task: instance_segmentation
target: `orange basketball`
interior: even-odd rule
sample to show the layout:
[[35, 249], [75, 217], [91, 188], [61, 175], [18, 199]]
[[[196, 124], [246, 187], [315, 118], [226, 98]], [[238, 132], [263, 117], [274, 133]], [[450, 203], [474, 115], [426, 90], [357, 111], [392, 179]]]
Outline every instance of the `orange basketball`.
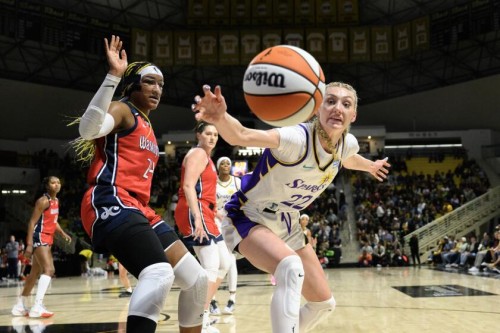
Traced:
[[266, 123], [276, 127], [294, 125], [306, 121], [311, 118], [322, 102], [325, 88], [325, 78], [321, 67], [314, 57], [303, 49], [288, 45], [279, 45], [268, 48], [257, 55], [250, 63], [245, 73], [243, 83], [244, 97], [249, 107], [256, 116]]

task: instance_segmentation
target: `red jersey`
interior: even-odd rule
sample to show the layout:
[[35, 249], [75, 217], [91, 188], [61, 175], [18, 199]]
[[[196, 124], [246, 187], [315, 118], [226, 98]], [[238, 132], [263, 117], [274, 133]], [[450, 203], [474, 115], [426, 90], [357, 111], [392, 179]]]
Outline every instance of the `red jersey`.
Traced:
[[[216, 201], [216, 194], [217, 174], [215, 166], [210, 158], [204, 170], [201, 174], [195, 186], [197, 196], [202, 217], [202, 221], [205, 230], [209, 236], [217, 237], [221, 234], [215, 223]], [[175, 220], [181, 234], [185, 237], [192, 236], [195, 228], [194, 221], [187, 202], [183, 188], [185, 169], [182, 165], [181, 174], [180, 186], [178, 194], [179, 199], [175, 211]]]
[[53, 245], [53, 236], [55, 232], [59, 213], [59, 199], [53, 199], [47, 194], [43, 194], [48, 198], [49, 202], [49, 206], [45, 209], [35, 225], [34, 230], [33, 238], [34, 238], [33, 242], [35, 246], [40, 245]]
[[103, 220], [110, 216], [115, 216], [123, 209], [131, 209], [143, 211], [148, 207], [153, 173], [159, 157], [159, 150], [154, 132], [149, 123], [142, 118], [138, 110], [130, 103], [126, 102], [135, 118], [135, 126], [125, 131], [112, 134], [96, 139], [96, 148], [95, 155], [88, 173], [87, 180], [90, 187], [85, 194], [82, 201], [81, 212], [83, 225], [88, 234], [92, 237], [91, 228], [95, 221], [99, 218]]

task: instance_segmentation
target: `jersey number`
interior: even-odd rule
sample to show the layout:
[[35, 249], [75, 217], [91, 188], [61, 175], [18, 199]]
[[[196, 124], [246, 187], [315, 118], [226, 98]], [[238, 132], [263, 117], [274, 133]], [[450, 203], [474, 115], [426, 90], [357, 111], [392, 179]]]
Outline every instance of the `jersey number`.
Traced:
[[143, 175], [144, 178], [148, 179], [149, 177], [149, 173], [153, 174], [154, 172], [155, 166], [154, 162], [150, 159], [148, 159], [149, 163], [149, 165], [144, 174]]
[[293, 195], [290, 200], [284, 201], [281, 202], [281, 203], [290, 207], [294, 209], [301, 210], [307, 207], [307, 203], [313, 198], [311, 195], [301, 196], [303, 195]]

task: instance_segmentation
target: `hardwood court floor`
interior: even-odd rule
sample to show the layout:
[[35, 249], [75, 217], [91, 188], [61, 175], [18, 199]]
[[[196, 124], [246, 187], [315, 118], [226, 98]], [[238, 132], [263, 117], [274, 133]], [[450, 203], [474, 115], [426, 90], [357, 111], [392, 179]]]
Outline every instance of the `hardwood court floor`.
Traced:
[[[382, 332], [386, 333], [427, 332], [495, 332], [500, 322], [500, 279], [439, 271], [426, 268], [345, 268], [325, 270], [337, 302], [337, 309], [325, 322], [316, 328], [313, 332]], [[93, 278], [72, 277], [54, 279], [45, 299], [46, 307], [56, 314], [50, 319], [36, 320], [11, 316], [10, 311], [22, 286], [13, 283], [0, 286], [0, 332], [42, 332], [46, 333], [63, 332], [123, 332], [129, 298], [117, 298], [121, 288], [118, 278]], [[242, 333], [271, 332], [269, 317], [269, 306], [273, 289], [267, 274], [240, 275], [236, 302], [237, 306], [234, 316], [221, 316], [216, 326], [223, 333]], [[179, 292], [175, 285], [167, 300], [157, 332], [177, 332], [176, 302]], [[226, 290], [220, 290], [217, 296], [220, 306], [224, 306], [228, 294]]]

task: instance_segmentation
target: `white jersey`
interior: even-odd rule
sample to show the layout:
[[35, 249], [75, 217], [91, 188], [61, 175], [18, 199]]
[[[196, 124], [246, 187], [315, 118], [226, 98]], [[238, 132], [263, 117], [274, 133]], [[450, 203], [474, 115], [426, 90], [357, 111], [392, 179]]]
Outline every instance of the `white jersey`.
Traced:
[[322, 148], [312, 123], [305, 123], [294, 126], [278, 128], [280, 135], [280, 146], [275, 149], [265, 149], [259, 162], [252, 174], [243, 176], [240, 189], [225, 206], [228, 213], [228, 218], [224, 219], [223, 228], [224, 237], [229, 246], [236, 246], [242, 238], [246, 237], [251, 226], [248, 221], [265, 225], [288, 243], [295, 250], [304, 245], [304, 238], [299, 222], [299, 212], [309, 206], [328, 186], [334, 179], [341, 167], [342, 161], [356, 154], [360, 150], [357, 140], [353, 135], [349, 134], [342, 138], [336, 148], [336, 160]]
[[229, 201], [231, 197], [236, 191], [240, 189], [241, 185], [241, 178], [230, 175], [228, 181], [224, 182], [219, 179], [217, 181], [216, 191], [216, 195], [217, 209], [219, 210], [223, 210], [225, 204]]

